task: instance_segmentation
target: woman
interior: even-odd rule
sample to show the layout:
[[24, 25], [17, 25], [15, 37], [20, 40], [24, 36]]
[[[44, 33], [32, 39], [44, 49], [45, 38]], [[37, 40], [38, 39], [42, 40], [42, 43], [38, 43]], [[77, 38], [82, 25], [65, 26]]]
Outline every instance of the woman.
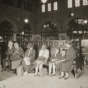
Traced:
[[43, 64], [47, 63], [47, 61], [49, 57], [49, 51], [46, 46], [46, 44], [45, 44], [43, 45], [42, 46], [40, 52], [39, 50], [39, 55], [37, 60], [36, 61], [35, 72], [35, 76], [39, 75], [38, 74], [38, 68], [40, 72], [43, 68]]
[[31, 70], [33, 65], [32, 64], [35, 60], [35, 49], [33, 49], [33, 44], [32, 43], [28, 43], [27, 49], [28, 48], [25, 53], [24, 56], [24, 60], [23, 58], [22, 64], [24, 71], [24, 75], [27, 75], [29, 71], [30, 73]]
[[[56, 71], [56, 62], [60, 60], [61, 58], [61, 54], [58, 52], [61, 51], [57, 48], [56, 48], [52, 50], [51, 51], [51, 59], [49, 65], [49, 74], [50, 76], [54, 76], [56, 74], [55, 69]], [[53, 67], [53, 73], [51, 75], [51, 71]]]
[[68, 79], [69, 75], [69, 71], [70, 73], [72, 68], [74, 58], [76, 57], [76, 54], [74, 49], [71, 45], [71, 41], [69, 39], [66, 43], [67, 51], [64, 59], [62, 60], [61, 65], [61, 76], [58, 78], [60, 79], [64, 77], [65, 80]]
[[11, 57], [10, 59], [12, 62], [12, 69], [16, 69], [21, 63], [22, 59], [23, 52], [24, 53], [22, 48], [18, 46], [20, 45], [16, 42], [15, 44], [14, 42], [14, 52]]

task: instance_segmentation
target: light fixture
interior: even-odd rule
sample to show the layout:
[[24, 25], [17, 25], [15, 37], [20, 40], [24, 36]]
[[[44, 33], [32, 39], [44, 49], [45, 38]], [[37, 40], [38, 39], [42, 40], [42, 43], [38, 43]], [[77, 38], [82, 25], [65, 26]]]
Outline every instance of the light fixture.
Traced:
[[86, 25], [88, 21], [86, 20], [84, 20], [84, 22]]
[[0, 37], [0, 41], [2, 39], [1, 35]]
[[21, 34], [24, 35], [24, 31], [23, 30]]
[[74, 16], [74, 13], [72, 11], [71, 16]]
[[46, 0], [41, 0], [42, 3], [46, 3], [48, 1]]
[[24, 21], [25, 23], [29, 23], [27, 22], [30, 20], [26, 19]]

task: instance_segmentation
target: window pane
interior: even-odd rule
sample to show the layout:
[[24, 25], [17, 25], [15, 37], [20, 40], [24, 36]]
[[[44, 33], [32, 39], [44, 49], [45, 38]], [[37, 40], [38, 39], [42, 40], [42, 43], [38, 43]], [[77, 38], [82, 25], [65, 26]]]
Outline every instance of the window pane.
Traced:
[[80, 0], [75, 0], [75, 7], [79, 7], [80, 5]]
[[72, 8], [72, 0], [67, 0], [67, 4], [68, 8]]
[[53, 4], [53, 10], [58, 10], [58, 4], [59, 3], [55, 2]]
[[42, 12], [45, 12], [45, 4], [43, 4], [42, 7]]
[[83, 0], [83, 6], [88, 5], [88, 0]]
[[51, 11], [51, 3], [48, 3], [48, 11]]

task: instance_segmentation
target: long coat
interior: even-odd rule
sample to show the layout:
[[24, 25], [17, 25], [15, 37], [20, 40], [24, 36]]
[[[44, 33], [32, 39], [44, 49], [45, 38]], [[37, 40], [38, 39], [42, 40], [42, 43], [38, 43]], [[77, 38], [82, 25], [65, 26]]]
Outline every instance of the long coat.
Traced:
[[68, 48], [65, 56], [65, 62], [62, 62], [61, 64], [61, 68], [62, 72], [70, 72], [73, 64], [73, 61], [76, 56], [76, 55], [75, 51], [73, 47], [69, 47], [71, 48]]
[[33, 65], [32, 65], [35, 60], [35, 49], [33, 49], [30, 51], [30, 55], [29, 52], [30, 49], [27, 49], [24, 55], [24, 57], [28, 57], [31, 58], [30, 61], [30, 65], [26, 65], [24, 60], [23, 59], [22, 64], [24, 71], [30, 72], [32, 69]]
[[[20, 47], [19, 46], [19, 50], [18, 50], [14, 48], [14, 54], [17, 50], [20, 54], [17, 53], [17, 54], [12, 55], [10, 59], [12, 60], [12, 69], [16, 69], [21, 63], [22, 59], [21, 61], [22, 57], [22, 55], [24, 52], [22, 48]], [[19, 55], [19, 59], [18, 57]]]
[[35, 49], [33, 49], [30, 51], [30, 55], [29, 52], [30, 49], [27, 49], [24, 55], [26, 57], [32, 58], [30, 60], [30, 61], [32, 64], [35, 60]]

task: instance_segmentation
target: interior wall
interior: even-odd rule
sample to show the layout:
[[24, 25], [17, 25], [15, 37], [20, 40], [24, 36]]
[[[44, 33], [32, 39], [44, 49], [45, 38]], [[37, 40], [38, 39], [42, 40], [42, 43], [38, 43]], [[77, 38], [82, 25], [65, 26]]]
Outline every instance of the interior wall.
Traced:
[[16, 31], [14, 32], [20, 32], [23, 28], [23, 27], [25, 24], [24, 19], [26, 18], [30, 21], [28, 23], [31, 27], [33, 33], [35, 33], [35, 14], [29, 12], [19, 9], [13, 7], [2, 5], [0, 5], [0, 21], [2, 21], [2, 19], [6, 19], [4, 18], [9, 19], [13, 21], [15, 25], [13, 26], [17, 25], [16, 26], [17, 29], [13, 29]]
[[[44, 22], [49, 21], [54, 21], [57, 25], [58, 23], [58, 29], [60, 33], [65, 33], [66, 31], [67, 24], [73, 19], [76, 18], [84, 18], [88, 19], [88, 10], [87, 12], [88, 6], [84, 7], [83, 6], [79, 7], [73, 9], [74, 15], [72, 18], [70, 15], [72, 11], [72, 9], [68, 9], [66, 4], [66, 0], [58, 0], [58, 6], [58, 11], [47, 12], [43, 13], [40, 12], [40, 7], [42, 3], [40, 3], [35, 0], [30, 0], [30, 1], [33, 5], [33, 13], [28, 12], [21, 9], [15, 8], [17, 5], [17, 0], [13, 0], [14, 4], [14, 7], [12, 7], [0, 4], [0, 20], [5, 19], [3, 18], [7, 18], [13, 21], [16, 26], [17, 29], [13, 29], [16, 30], [18, 32], [20, 32], [22, 30], [24, 23], [25, 25], [24, 19], [27, 18], [29, 19], [29, 23], [28, 23], [31, 27], [34, 35], [35, 34], [40, 34], [41, 30], [41, 28]], [[49, 0], [49, 2], [57, 1], [57, 0]], [[84, 14], [84, 13], [86, 9], [86, 14]]]

